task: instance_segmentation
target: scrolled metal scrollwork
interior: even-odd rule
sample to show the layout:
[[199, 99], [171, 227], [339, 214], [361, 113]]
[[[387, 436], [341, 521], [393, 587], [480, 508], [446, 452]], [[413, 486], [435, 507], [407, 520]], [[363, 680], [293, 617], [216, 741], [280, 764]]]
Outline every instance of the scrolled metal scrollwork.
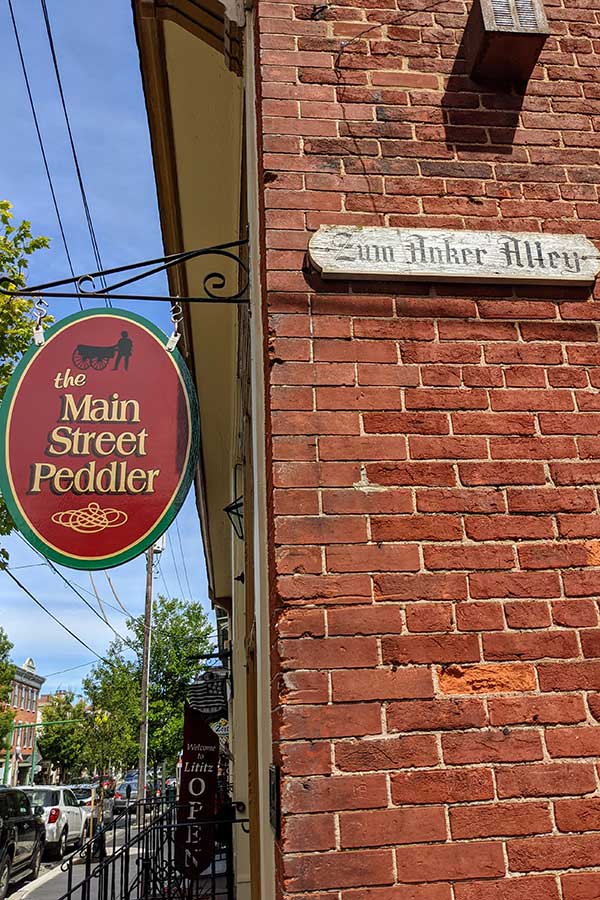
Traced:
[[[249, 302], [250, 271], [242, 256], [249, 242], [247, 237], [240, 240], [191, 251], [187, 251], [103, 270], [96, 271], [21, 289], [8, 289], [8, 285], [15, 283], [8, 274], [0, 274], [0, 296], [61, 298], [74, 299], [89, 298], [113, 300], [171, 301], [176, 302], [180, 299], [190, 303], [230, 303], [239, 304]], [[231, 271], [211, 271], [203, 276], [202, 287], [204, 293], [198, 296], [178, 297], [120, 293], [115, 292], [144, 279], [201, 257], [217, 257], [234, 264], [226, 268]], [[108, 283], [109, 276], [127, 276], [117, 278]], [[97, 278], [102, 283], [101, 289], [97, 288]], [[235, 286], [227, 287], [235, 279]]]

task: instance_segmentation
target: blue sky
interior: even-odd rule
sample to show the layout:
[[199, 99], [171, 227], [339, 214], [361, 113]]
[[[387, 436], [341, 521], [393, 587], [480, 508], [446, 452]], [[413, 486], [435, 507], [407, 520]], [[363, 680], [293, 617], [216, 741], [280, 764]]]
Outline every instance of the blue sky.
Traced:
[[[105, 268], [162, 255], [150, 146], [129, 0], [47, 0], [66, 98], [97, 237]], [[13, 202], [15, 217], [31, 219], [33, 232], [51, 237], [51, 248], [31, 259], [30, 284], [67, 277], [69, 272], [36, 137], [9, 16], [7, 0], [0, 0], [0, 63], [3, 133], [0, 143], [0, 196]], [[95, 268], [47, 41], [39, 0], [12, 0], [69, 248], [77, 275]], [[0, 573], [0, 622], [14, 644], [13, 659], [19, 663], [31, 655], [40, 674], [45, 675], [93, 661], [91, 654], [63, 631]], [[114, 635], [16, 534], [3, 541], [17, 576], [46, 606], [101, 655]], [[175, 525], [170, 528], [154, 590], [201, 600], [208, 609], [206, 574], [194, 498], [191, 492], [178, 517], [180, 544]], [[145, 562], [143, 557], [109, 572], [119, 598], [135, 615], [143, 611]], [[125, 304], [156, 322], [167, 332], [171, 329], [167, 303]], [[89, 666], [49, 677], [45, 689], [69, 688], [78, 691]], [[94, 605], [95, 601], [88, 573], [61, 570]], [[56, 319], [79, 309], [75, 300], [54, 302], [49, 309]], [[100, 572], [93, 577], [103, 601], [116, 605], [105, 576]], [[143, 283], [145, 294], [166, 294], [166, 280], [158, 277]], [[107, 608], [112, 627], [122, 633], [125, 619], [121, 613]]]

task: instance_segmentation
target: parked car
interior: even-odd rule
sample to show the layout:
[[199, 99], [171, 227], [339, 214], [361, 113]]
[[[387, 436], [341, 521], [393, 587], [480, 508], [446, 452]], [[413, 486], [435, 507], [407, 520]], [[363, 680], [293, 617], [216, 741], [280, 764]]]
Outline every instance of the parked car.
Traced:
[[[114, 796], [114, 814], [117, 815], [122, 813], [129, 809], [133, 809], [134, 805], [137, 800], [138, 788], [138, 781], [132, 781], [123, 782], [117, 785]], [[128, 789], [130, 789], [130, 794], [128, 798]]]
[[41, 806], [32, 805], [30, 797], [21, 790], [0, 786], [0, 900], [5, 900], [10, 881], [29, 872], [33, 878], [37, 878], [45, 843], [45, 828]]
[[[69, 786], [76, 798], [85, 815], [85, 829], [87, 834], [89, 818], [92, 816], [92, 792], [94, 792], [94, 805], [93, 810], [95, 819], [99, 819], [100, 799], [98, 786], [91, 784], [81, 784]], [[114, 814], [114, 797], [108, 793], [105, 793], [103, 798], [102, 813], [102, 820], [106, 823], [112, 821]]]
[[45, 846], [48, 853], [54, 855], [57, 859], [62, 859], [69, 845], [78, 845], [85, 838], [85, 828], [86, 816], [74, 794], [68, 786], [59, 786], [44, 786], [26, 787], [22, 789], [30, 799], [31, 803], [37, 806], [43, 807], [43, 816], [46, 832]]

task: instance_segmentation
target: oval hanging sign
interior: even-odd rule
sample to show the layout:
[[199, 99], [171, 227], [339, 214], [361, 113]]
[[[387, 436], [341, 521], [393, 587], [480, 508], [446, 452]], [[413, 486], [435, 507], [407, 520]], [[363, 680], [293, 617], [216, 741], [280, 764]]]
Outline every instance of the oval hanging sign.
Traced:
[[45, 344], [31, 348], [16, 367], [0, 408], [0, 425], [3, 438], [0, 454], [0, 490], [18, 529], [44, 556], [75, 569], [97, 569], [116, 566], [139, 555], [163, 533], [175, 517], [189, 489], [198, 452], [197, 401], [189, 373], [178, 351], [166, 351], [167, 337], [151, 322], [129, 311], [101, 309], [72, 315], [45, 332]]

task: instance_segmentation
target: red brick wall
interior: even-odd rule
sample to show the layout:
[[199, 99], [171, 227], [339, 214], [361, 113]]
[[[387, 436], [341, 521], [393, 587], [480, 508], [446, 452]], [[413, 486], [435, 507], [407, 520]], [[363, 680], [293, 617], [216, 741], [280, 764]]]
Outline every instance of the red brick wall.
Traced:
[[600, 47], [600, 0], [545, 0], [552, 33], [525, 94], [499, 86], [483, 88], [464, 75], [460, 47], [468, 6], [460, 0], [350, 0], [325, 7], [259, 0], [257, 30], [261, 69], [259, 119], [263, 134], [265, 293], [269, 326], [267, 401], [272, 433], [268, 476], [273, 480], [273, 575], [275, 757], [282, 765], [283, 836], [277, 847], [279, 897], [314, 900], [593, 900], [600, 897], [600, 633], [596, 600], [600, 591], [600, 519], [597, 486], [600, 475], [600, 302], [575, 289], [323, 283], [304, 266], [308, 233], [324, 223], [409, 225], [584, 233], [600, 239], [600, 83], [596, 54]]

